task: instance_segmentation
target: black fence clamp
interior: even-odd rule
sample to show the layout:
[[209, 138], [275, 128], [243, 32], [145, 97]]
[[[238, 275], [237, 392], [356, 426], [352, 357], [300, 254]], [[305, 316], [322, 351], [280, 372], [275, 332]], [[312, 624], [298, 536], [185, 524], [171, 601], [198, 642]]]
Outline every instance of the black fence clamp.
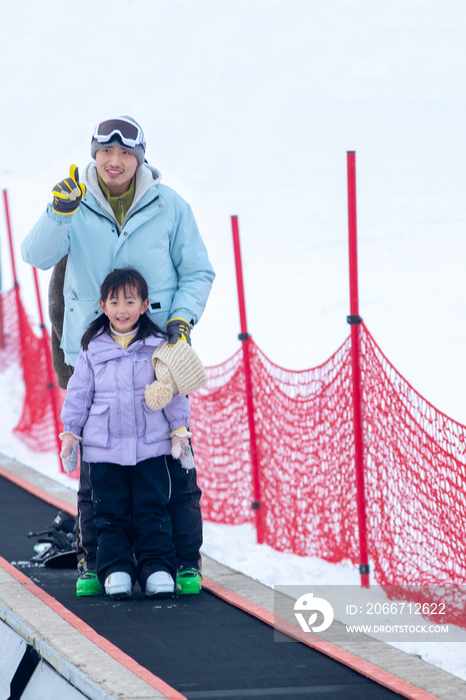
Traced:
[[347, 323], [351, 325], [356, 325], [361, 323], [362, 322], [362, 318], [358, 315], [348, 315], [347, 318]]
[[370, 573], [370, 569], [369, 564], [363, 564], [359, 565], [359, 573], [362, 574], [368, 574]]

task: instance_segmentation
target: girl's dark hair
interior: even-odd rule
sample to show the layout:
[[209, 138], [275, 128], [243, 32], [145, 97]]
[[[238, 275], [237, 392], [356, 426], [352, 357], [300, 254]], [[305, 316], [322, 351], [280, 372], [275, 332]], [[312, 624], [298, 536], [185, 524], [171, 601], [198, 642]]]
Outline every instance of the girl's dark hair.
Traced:
[[[149, 296], [147, 283], [144, 278], [138, 271], [133, 268], [126, 268], [122, 269], [116, 269], [108, 275], [103, 282], [100, 289], [100, 299], [105, 303], [109, 297], [116, 296], [121, 288], [127, 290], [133, 289], [137, 292], [137, 296], [144, 301]], [[81, 343], [83, 349], [87, 351], [90, 341], [105, 332], [110, 335], [110, 322], [107, 315], [103, 313], [92, 322], [87, 329], [82, 338]], [[167, 337], [167, 334], [161, 330], [159, 326], [152, 321], [146, 312], [140, 316], [137, 334], [130, 342], [142, 340], [150, 336]]]

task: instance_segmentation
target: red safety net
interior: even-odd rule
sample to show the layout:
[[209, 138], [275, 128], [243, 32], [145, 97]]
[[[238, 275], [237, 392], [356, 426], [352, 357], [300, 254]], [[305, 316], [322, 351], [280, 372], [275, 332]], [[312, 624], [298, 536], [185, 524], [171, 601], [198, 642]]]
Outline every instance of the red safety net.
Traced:
[[368, 331], [364, 326], [362, 337], [363, 377], [363, 400], [366, 506], [368, 518], [368, 545], [379, 581], [388, 584], [437, 584], [441, 582], [466, 584], [466, 427], [454, 421], [436, 409], [419, 394], [412, 387], [395, 369], [383, 354]]
[[[46, 342], [35, 334], [20, 298], [19, 288], [15, 287], [11, 291], [0, 293], [2, 329], [0, 333], [0, 372], [16, 361], [22, 368], [25, 390], [22, 414], [14, 431], [29, 448], [38, 452], [57, 451], [57, 436], [50, 392], [54, 392], [59, 414], [66, 393], [56, 385], [55, 375], [50, 382], [45, 353], [45, 346], [51, 358], [50, 339], [45, 329]], [[71, 477], [78, 478], [78, 469]], [[63, 430], [61, 421], [58, 429]]]
[[[261, 497], [260, 509], [264, 541], [280, 551], [319, 556], [333, 562], [357, 558], [358, 546], [354, 480], [351, 387], [350, 345], [348, 340], [325, 364], [313, 369], [299, 372], [286, 370], [272, 364], [251, 339], [250, 352]], [[203, 495], [203, 511], [207, 520], [230, 524], [240, 524], [255, 519], [251, 504], [253, 500], [252, 477], [242, 349], [223, 365], [208, 369], [209, 385], [191, 396], [193, 441], [197, 467]]]
[[[363, 323], [360, 335], [366, 516], [368, 549], [377, 582], [385, 587], [389, 595], [421, 603], [447, 602], [448, 622], [464, 626], [464, 585], [466, 581], [466, 427], [446, 417], [420, 396], [386, 359]], [[322, 558], [330, 562], [359, 562], [359, 548], [353, 430], [351, 367], [351, 341], [350, 337], [328, 361], [317, 368], [299, 372], [286, 370], [273, 364], [250, 339], [249, 343], [260, 490], [259, 526], [265, 543], [280, 551]], [[208, 369], [209, 385], [191, 396], [193, 442], [202, 493], [204, 519], [229, 525], [255, 521], [255, 512], [250, 508], [254, 498], [242, 349], [222, 365]], [[448, 593], [439, 584], [449, 584]]]
[[20, 362], [19, 323], [16, 301], [16, 288], [0, 293], [0, 372], [4, 371], [16, 362]]

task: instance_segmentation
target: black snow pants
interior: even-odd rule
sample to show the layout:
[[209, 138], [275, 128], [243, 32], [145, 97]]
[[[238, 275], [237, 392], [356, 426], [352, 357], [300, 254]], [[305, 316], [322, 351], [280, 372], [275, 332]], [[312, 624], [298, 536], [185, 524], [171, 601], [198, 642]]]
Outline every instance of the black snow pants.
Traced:
[[[176, 554], [177, 567], [191, 567], [201, 570], [202, 518], [200, 501], [202, 493], [197, 483], [196, 469], [187, 471], [181, 467], [181, 462], [170, 455], [166, 457], [171, 479], [171, 495], [167, 508], [172, 524], [172, 536]], [[81, 461], [77, 503], [78, 509], [77, 522], [79, 571], [96, 571], [97, 532], [94, 520], [94, 510], [89, 463]]]

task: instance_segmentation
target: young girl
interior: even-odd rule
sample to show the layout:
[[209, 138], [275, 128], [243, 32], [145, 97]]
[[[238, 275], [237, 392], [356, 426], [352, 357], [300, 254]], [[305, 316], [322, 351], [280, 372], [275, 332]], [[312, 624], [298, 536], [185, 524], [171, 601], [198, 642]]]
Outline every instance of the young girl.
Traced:
[[[176, 563], [170, 518], [167, 511], [171, 485], [166, 459], [173, 448], [186, 447], [190, 414], [187, 397], [175, 395], [165, 409], [153, 411], [144, 402], [145, 387], [155, 380], [152, 358], [153, 350], [162, 342], [164, 334], [145, 313], [149, 304], [147, 283], [135, 269], [117, 269], [106, 277], [101, 287], [101, 306], [103, 314], [92, 323], [84, 335], [74, 373], [70, 380], [62, 413], [64, 427], [62, 456], [65, 466], [77, 451], [78, 442], [82, 442], [85, 461], [89, 462], [98, 540], [97, 575], [107, 594], [118, 598], [130, 596], [136, 578], [147, 596], [160, 596], [173, 594]], [[137, 562], [135, 567], [133, 555], [133, 546]]]

